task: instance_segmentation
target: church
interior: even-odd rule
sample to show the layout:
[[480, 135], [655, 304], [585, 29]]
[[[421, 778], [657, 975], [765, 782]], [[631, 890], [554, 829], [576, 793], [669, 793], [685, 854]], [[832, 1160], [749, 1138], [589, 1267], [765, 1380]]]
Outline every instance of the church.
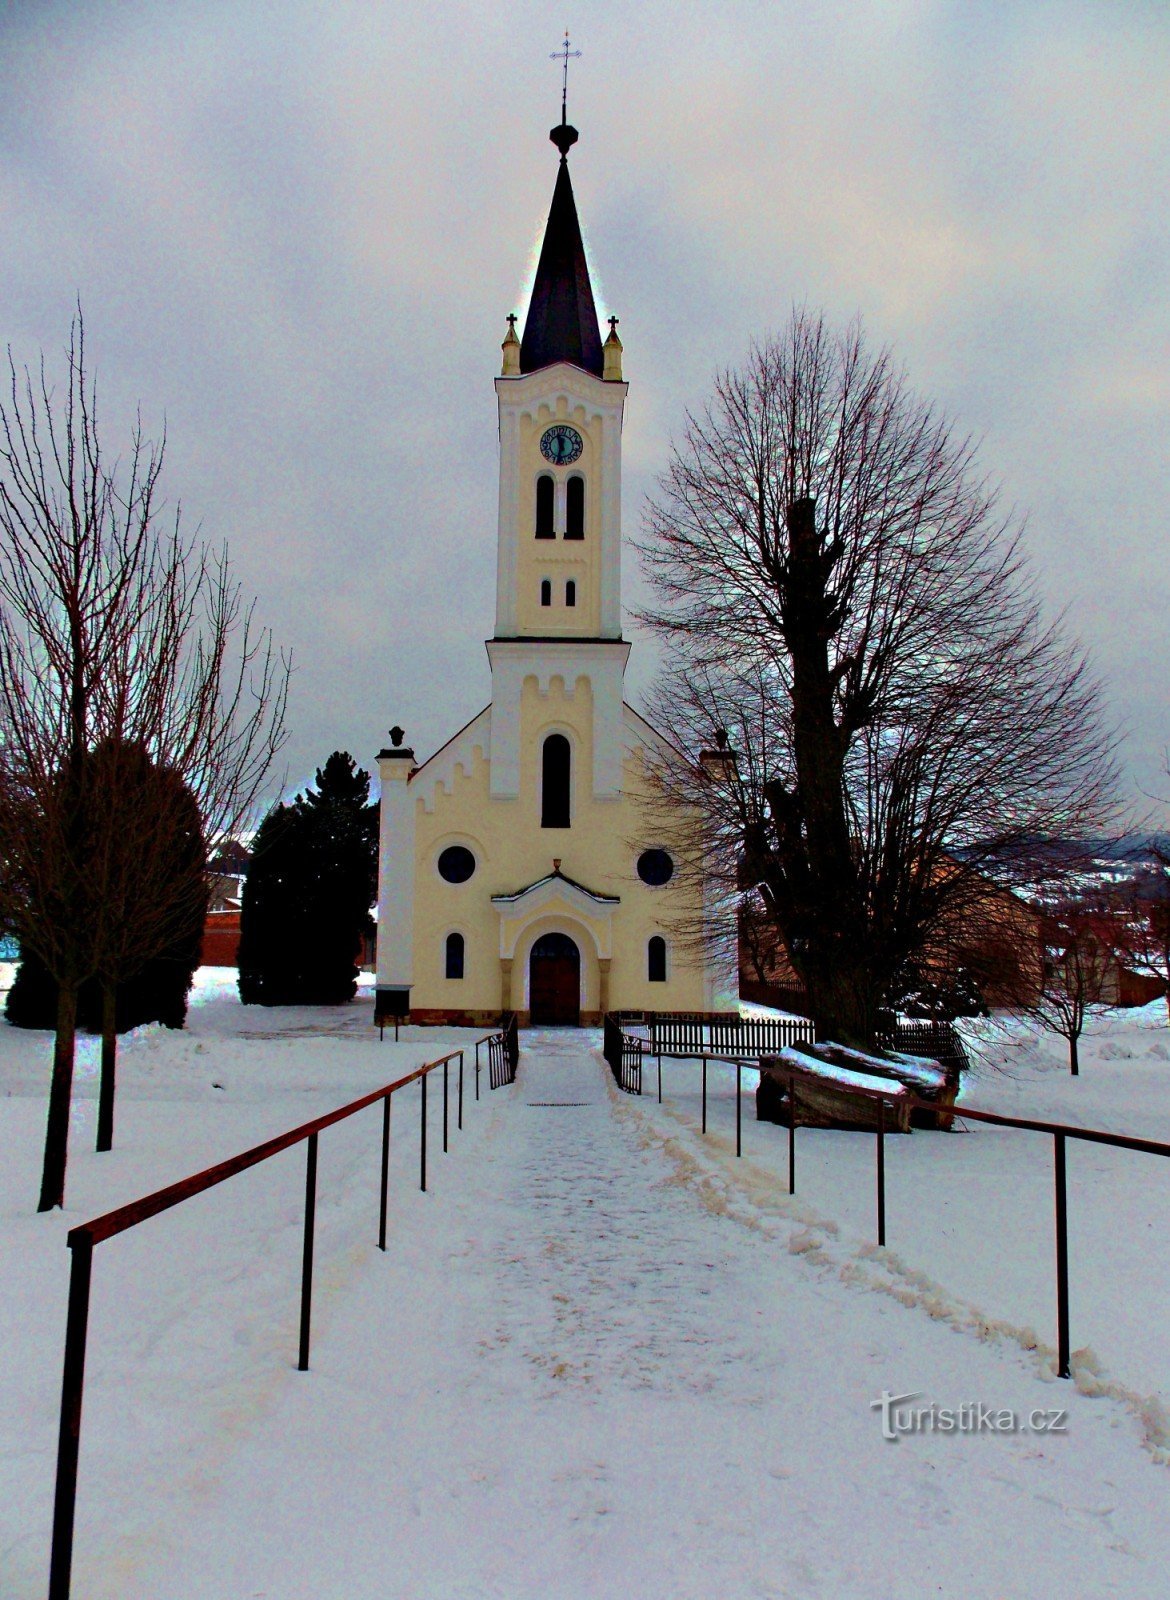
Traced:
[[621, 576], [622, 429], [627, 390], [615, 317], [603, 344], [569, 174], [568, 154], [578, 135], [563, 117], [550, 134], [560, 161], [522, 338], [510, 316], [496, 389], [499, 424], [499, 483], [495, 631], [487, 645], [492, 701], [428, 758], [418, 763], [397, 726], [378, 758], [381, 784], [376, 1015], [428, 1024], [494, 1025], [503, 1012], [516, 1012], [521, 1025], [596, 1024], [609, 1010], [711, 1011], [729, 999], [721, 966], [677, 930], [701, 927], [700, 895], [680, 874], [663, 840], [655, 836], [645, 801], [644, 762], [662, 738], [622, 697], [630, 644], [622, 637]]

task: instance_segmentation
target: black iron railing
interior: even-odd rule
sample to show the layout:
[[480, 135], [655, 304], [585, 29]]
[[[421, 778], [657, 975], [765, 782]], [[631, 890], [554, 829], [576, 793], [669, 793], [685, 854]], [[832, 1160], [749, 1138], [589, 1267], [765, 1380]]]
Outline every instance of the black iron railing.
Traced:
[[[452, 1065], [456, 1062], [457, 1128], [463, 1125], [464, 1049], [458, 1049], [352, 1102], [200, 1172], [71, 1229], [66, 1238], [72, 1254], [64, 1361], [48, 1600], [69, 1600], [93, 1251], [96, 1245], [188, 1200], [298, 1144], [307, 1145], [304, 1228], [299, 1329], [298, 1371], [307, 1371], [309, 1363], [317, 1175], [318, 1136], [325, 1129], [377, 1104], [382, 1107], [378, 1248], [386, 1250], [392, 1096], [417, 1081], [420, 1087], [420, 1189], [427, 1190], [427, 1087], [430, 1074], [442, 1070], [442, 1148], [448, 1151]], [[502, 1055], [515, 1057], [517, 1047], [513, 1017], [510, 1044], [508, 1027], [477, 1042], [476, 1098], [478, 1094], [478, 1044], [497, 1045]]]
[[625, 1033], [617, 1017], [612, 1014], [606, 1014], [603, 1025], [603, 1054], [610, 1067], [618, 1087], [627, 1093], [640, 1095], [642, 1091], [642, 1067], [643, 1041], [640, 1037]]
[[509, 1012], [502, 1018], [501, 1031], [488, 1039], [489, 1069], [489, 1087], [494, 1090], [515, 1081], [519, 1058], [519, 1038], [516, 1014]]

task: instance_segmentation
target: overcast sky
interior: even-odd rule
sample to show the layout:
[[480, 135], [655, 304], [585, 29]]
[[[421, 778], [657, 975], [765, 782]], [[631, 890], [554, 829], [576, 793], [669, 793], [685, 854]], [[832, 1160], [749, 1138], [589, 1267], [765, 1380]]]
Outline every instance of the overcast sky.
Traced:
[[[619, 313], [630, 389], [625, 438], [625, 528], [631, 534], [688, 406], [700, 405], [715, 375], [804, 301], [840, 321], [860, 312], [874, 341], [893, 345], [915, 385], [981, 441], [981, 462], [1023, 514], [1042, 591], [1085, 641], [1110, 689], [1133, 787], [1166, 794], [1170, 337], [1170, 9], [1163, 0], [847, 3], [463, 3], [90, 3], [0, 4], [0, 332], [18, 360], [60, 359], [75, 298], [82, 301], [108, 436], [124, 438], [138, 402], [148, 430], [168, 429], [167, 493], [212, 540], [228, 539], [238, 575], [296, 664], [284, 774], [295, 788], [338, 746], [369, 766], [395, 720], [425, 755], [489, 699], [484, 641], [494, 625], [497, 442], [494, 388], [506, 312], [521, 309], [555, 178], [560, 75], [551, 59], [567, 21], [584, 56], [570, 67], [570, 118], [582, 132], [570, 164], [601, 310]], [[641, 641], [630, 662], [633, 697], [653, 672], [652, 647]], [[637, 567], [626, 554], [627, 604]]]

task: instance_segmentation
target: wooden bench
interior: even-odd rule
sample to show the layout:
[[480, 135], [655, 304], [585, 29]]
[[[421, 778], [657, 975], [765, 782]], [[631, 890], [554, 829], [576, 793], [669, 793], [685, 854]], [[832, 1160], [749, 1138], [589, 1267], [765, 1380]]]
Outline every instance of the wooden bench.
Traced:
[[875, 1132], [882, 1124], [887, 1131], [909, 1133], [911, 1112], [907, 1087], [883, 1075], [860, 1071], [797, 1047], [789, 1047], [761, 1060], [759, 1088], [757, 1092], [757, 1118], [783, 1124]]

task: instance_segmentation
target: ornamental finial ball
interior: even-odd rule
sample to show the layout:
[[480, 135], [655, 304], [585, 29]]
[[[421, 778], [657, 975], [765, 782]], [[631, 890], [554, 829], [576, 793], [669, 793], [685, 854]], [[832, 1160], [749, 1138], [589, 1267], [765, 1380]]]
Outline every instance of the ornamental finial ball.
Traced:
[[396, 726], [389, 729], [389, 734], [392, 744], [395, 748], [399, 748], [402, 744], [405, 730], [401, 726]]

